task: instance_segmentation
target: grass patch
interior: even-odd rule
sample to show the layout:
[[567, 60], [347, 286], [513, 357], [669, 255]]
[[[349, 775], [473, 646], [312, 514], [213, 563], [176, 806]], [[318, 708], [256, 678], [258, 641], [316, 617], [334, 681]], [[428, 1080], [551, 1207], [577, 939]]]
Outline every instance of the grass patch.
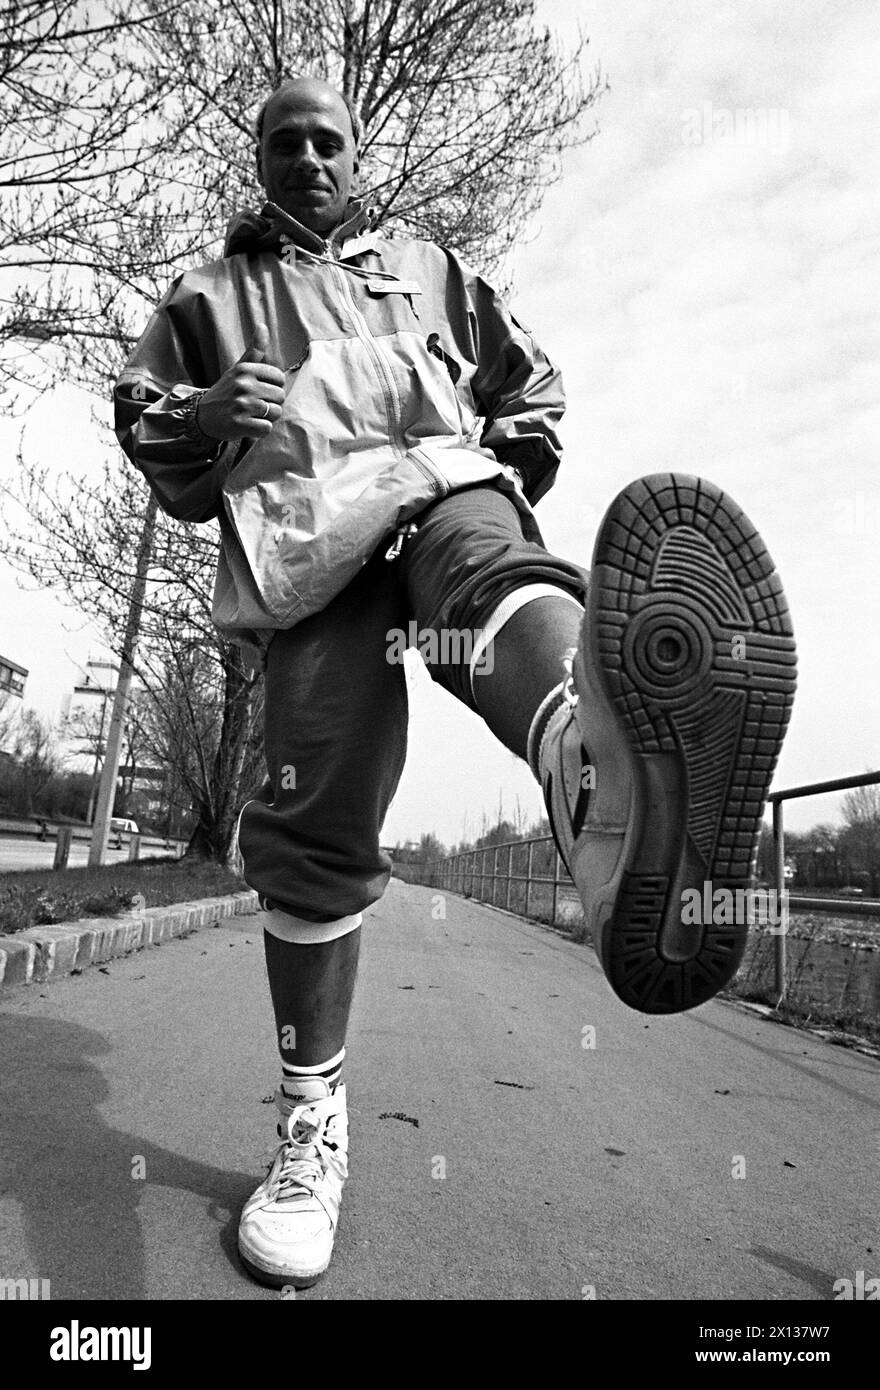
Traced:
[[85, 917], [110, 916], [128, 911], [137, 895], [142, 895], [148, 908], [208, 897], [219, 896], [246, 889], [247, 885], [231, 870], [217, 864], [169, 858], [139, 863], [135, 862], [99, 867], [86, 866], [61, 870], [30, 870], [0, 874], [0, 934], [11, 934], [33, 926], [72, 921]]
[[780, 1022], [792, 1027], [810, 1030], [820, 1029], [833, 1033], [840, 1033], [856, 1037], [875, 1045], [880, 1044], [880, 1022], [876, 1017], [859, 1008], [836, 1008], [815, 1000], [805, 1001], [784, 999], [780, 1006], [774, 1007], [775, 993], [761, 988], [745, 986], [737, 989], [735, 981], [724, 993], [729, 997], [770, 1006], [774, 1011], [773, 1016]]

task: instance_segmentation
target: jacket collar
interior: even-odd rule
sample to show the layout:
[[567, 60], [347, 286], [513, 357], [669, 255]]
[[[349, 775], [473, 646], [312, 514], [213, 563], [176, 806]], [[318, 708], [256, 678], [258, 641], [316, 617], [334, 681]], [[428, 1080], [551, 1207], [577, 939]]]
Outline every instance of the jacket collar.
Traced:
[[274, 203], [266, 202], [258, 215], [247, 209], [234, 215], [227, 227], [224, 256], [229, 256], [246, 251], [258, 251], [274, 248], [282, 235], [313, 254], [325, 254], [328, 243], [337, 254], [341, 254], [344, 243], [354, 238], [359, 238], [359, 249], [364, 249], [361, 234], [369, 229], [371, 220], [370, 211], [362, 199], [349, 200], [343, 222], [333, 230], [326, 240], [304, 226]]

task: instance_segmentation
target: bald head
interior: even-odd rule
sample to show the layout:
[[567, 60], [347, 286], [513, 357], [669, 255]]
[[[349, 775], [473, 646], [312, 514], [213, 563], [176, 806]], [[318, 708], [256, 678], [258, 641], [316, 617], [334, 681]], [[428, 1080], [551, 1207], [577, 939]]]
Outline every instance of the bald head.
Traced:
[[349, 103], [335, 88], [318, 79], [307, 77], [286, 80], [272, 93], [260, 111], [257, 122], [257, 172], [269, 198], [310, 229], [325, 236], [342, 221], [358, 166], [357, 149], [358, 120]]
[[258, 111], [255, 123], [255, 130], [257, 145], [261, 143], [267, 110], [274, 100], [287, 91], [294, 89], [302, 91], [309, 88], [314, 89], [313, 95], [323, 94], [330, 97], [335, 97], [342, 102], [348, 114], [354, 140], [357, 148], [361, 145], [362, 129], [359, 116], [352, 102], [329, 83], [311, 77], [285, 78], [265, 100]]

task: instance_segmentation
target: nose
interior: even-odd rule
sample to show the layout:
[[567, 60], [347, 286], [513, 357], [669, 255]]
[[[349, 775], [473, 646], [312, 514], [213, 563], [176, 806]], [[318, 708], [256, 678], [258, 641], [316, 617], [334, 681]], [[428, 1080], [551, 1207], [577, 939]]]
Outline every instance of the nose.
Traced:
[[306, 141], [301, 145], [294, 162], [297, 170], [303, 172], [317, 172], [321, 166], [316, 154], [314, 147], [310, 141]]

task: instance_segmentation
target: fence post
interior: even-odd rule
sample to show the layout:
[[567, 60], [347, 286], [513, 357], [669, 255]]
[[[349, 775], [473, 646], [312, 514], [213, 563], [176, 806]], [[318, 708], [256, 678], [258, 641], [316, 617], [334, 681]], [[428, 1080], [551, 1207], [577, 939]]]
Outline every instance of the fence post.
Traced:
[[72, 830], [71, 826], [58, 826], [53, 869], [67, 869], [71, 844]]
[[776, 934], [775, 957], [775, 973], [774, 988], [777, 996], [776, 1008], [782, 1003], [786, 989], [787, 959], [787, 946], [786, 937], [788, 926], [787, 913], [784, 895], [785, 890], [784, 877], [784, 841], [783, 804], [781, 799], [774, 799], [773, 804], [773, 833], [775, 856], [775, 871], [777, 900], [780, 910], [780, 920]]
[[135, 861], [139, 859], [141, 837], [140, 834], [131, 834], [128, 847], [128, 861]]
[[497, 898], [498, 886], [498, 848], [497, 844], [494, 849], [493, 864], [492, 906], [498, 906]]
[[506, 910], [510, 911], [511, 892], [512, 884], [512, 868], [513, 842], [508, 847], [507, 872], [506, 906]]
[[524, 914], [527, 918], [530, 914], [530, 896], [533, 865], [534, 840], [529, 840], [528, 845], [528, 855], [526, 877], [525, 908]]
[[554, 871], [552, 891], [552, 901], [551, 924], [555, 927], [557, 924], [557, 911], [560, 859], [558, 849], [554, 849]]

